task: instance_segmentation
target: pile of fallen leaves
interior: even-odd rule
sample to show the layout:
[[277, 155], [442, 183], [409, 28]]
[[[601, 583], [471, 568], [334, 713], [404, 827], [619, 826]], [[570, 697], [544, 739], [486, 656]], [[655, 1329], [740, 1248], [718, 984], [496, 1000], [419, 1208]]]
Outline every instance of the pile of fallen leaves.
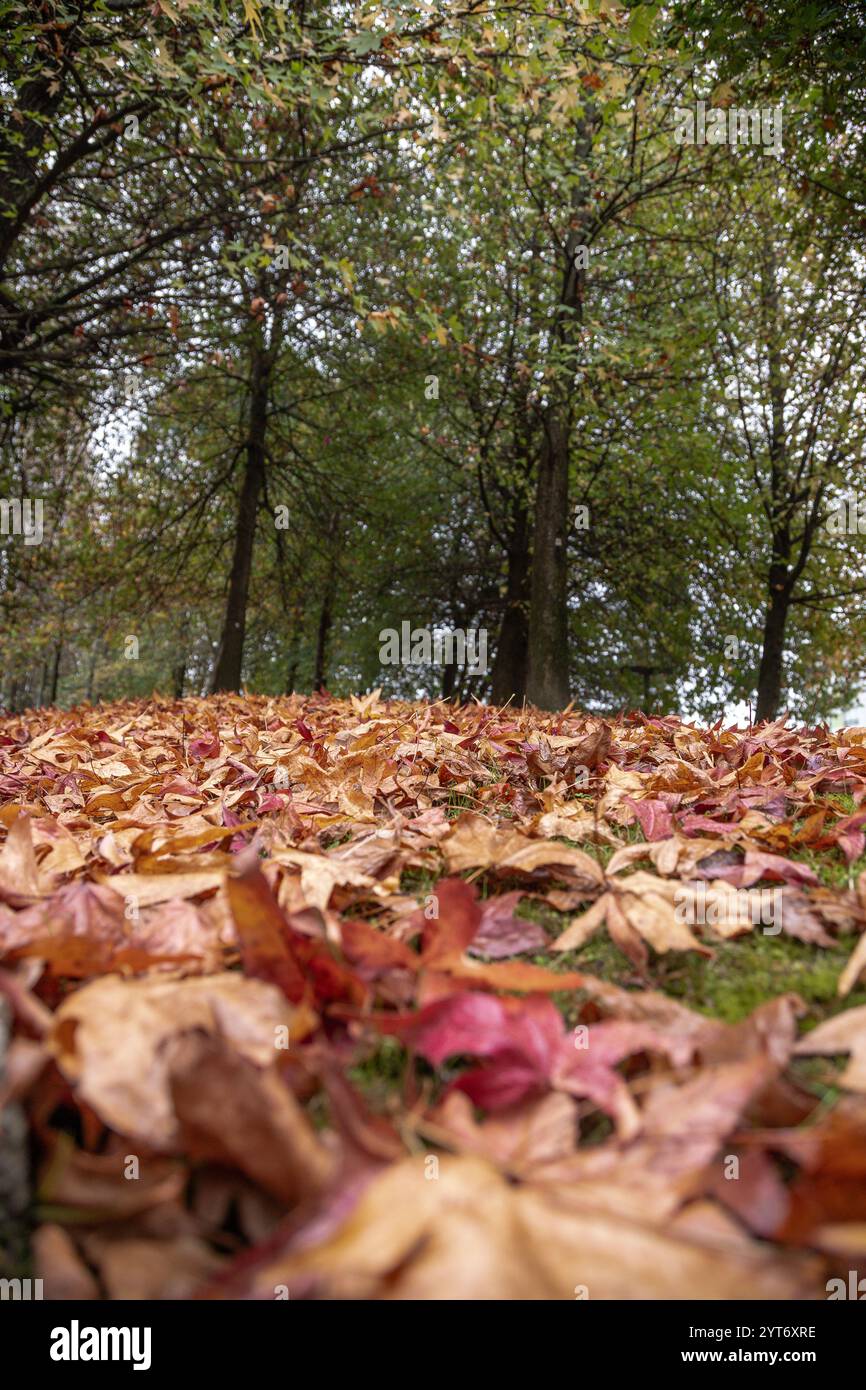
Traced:
[[[0, 1001], [9, 1041], [0, 1044], [0, 1180], [27, 1186], [26, 1253], [2, 1273], [38, 1275], [53, 1298], [825, 1298], [828, 1279], [866, 1273], [866, 1007], [845, 1006], [866, 967], [866, 875], [858, 877], [866, 820], [866, 730], [791, 729], [784, 720], [741, 731], [634, 715], [611, 722], [583, 715], [386, 701], [376, 692], [362, 699], [221, 697], [30, 712], [0, 720]], [[652, 987], [666, 952], [713, 955], [722, 943], [763, 931], [812, 954], [852, 934], [855, 946], [838, 980], [839, 1008], [818, 1023], [795, 993], [769, 999], [739, 1023], [717, 1020]], [[604, 979], [580, 969], [580, 952], [607, 932], [622, 967]], [[833, 1080], [816, 1091], [801, 1076], [803, 1057], [822, 1058]], [[843, 869], [828, 886], [810, 865], [822, 855]]]

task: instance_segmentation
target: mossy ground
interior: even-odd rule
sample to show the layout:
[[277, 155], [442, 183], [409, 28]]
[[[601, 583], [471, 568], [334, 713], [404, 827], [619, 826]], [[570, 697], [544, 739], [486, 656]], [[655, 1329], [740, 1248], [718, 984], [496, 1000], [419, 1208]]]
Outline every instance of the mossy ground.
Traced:
[[[866, 987], [860, 987], [842, 1000], [837, 993], [839, 975], [858, 941], [855, 935], [839, 937], [830, 948], [816, 947], [788, 937], [766, 935], [758, 926], [754, 932], [728, 941], [712, 940], [712, 958], [684, 952], [653, 955], [644, 974], [637, 972], [602, 929], [579, 952], [543, 953], [532, 958], [536, 963], [559, 971], [581, 970], [625, 987], [656, 988], [695, 1010], [726, 1022], [738, 1022], [767, 1000], [789, 992], [799, 995], [809, 1010], [802, 1023], [806, 1030], [843, 1009], [866, 1004]], [[787, 856], [812, 868], [823, 885], [835, 888], [852, 888], [866, 867], [866, 854], [849, 865], [838, 847], [822, 850], [794, 847]], [[563, 931], [570, 918], [537, 899], [524, 898], [517, 914], [540, 923], [554, 938]], [[511, 888], [527, 888], [526, 883], [470, 874], [482, 897]], [[433, 878], [415, 871], [404, 876], [403, 888], [422, 897], [433, 889]], [[566, 840], [606, 865], [615, 851], [612, 847]], [[850, 796], [833, 797], [833, 810], [848, 815], [856, 809]], [[621, 833], [622, 843], [633, 844], [643, 841], [641, 829], [634, 825]], [[566, 995], [557, 1001], [569, 1012]]]
[[[602, 931], [578, 951], [532, 957], [536, 962], [554, 969], [582, 971], [623, 986], [657, 989], [697, 1011], [730, 1023], [742, 1019], [767, 1000], [786, 993], [798, 993], [810, 1010], [804, 1026], [813, 1025], [843, 1008], [866, 1003], [866, 989], [854, 990], [844, 1001], [837, 996], [838, 977], [855, 946], [857, 937], [842, 937], [829, 948], [814, 947], [790, 938], [764, 936], [758, 926], [754, 933], [728, 941], [712, 941], [712, 959], [688, 951], [653, 956], [644, 975], [639, 973]], [[553, 934], [563, 926], [563, 917], [539, 902], [522, 903], [519, 914], [541, 923]]]
[[[838, 994], [838, 979], [858, 940], [857, 935], [839, 936], [830, 947], [818, 947], [783, 935], [768, 935], [758, 926], [750, 933], [728, 940], [706, 937], [713, 953], [710, 958], [694, 952], [671, 952], [661, 955], [652, 952], [645, 971], [636, 970], [602, 928], [578, 951], [559, 953], [546, 950], [527, 959], [558, 972], [578, 970], [628, 989], [655, 989], [695, 1011], [729, 1024], [738, 1023], [765, 1002], [786, 994], [798, 995], [806, 1008], [799, 1025], [804, 1032], [844, 1009], [866, 1005], [866, 986], [860, 986], [843, 999]], [[353, 1071], [353, 1079], [371, 1099], [387, 1104], [402, 1087], [407, 1056], [396, 1039], [383, 1039]], [[818, 850], [792, 846], [785, 856], [810, 866], [823, 886], [850, 890], [866, 867], [866, 855], [849, 865], [839, 847]], [[845, 1058], [805, 1057], [794, 1060], [791, 1071], [801, 1085], [829, 1105], [839, 1096], [834, 1083]], [[566, 928], [573, 914], [559, 912], [542, 900], [528, 896], [518, 905], [517, 914], [540, 924], [554, 940]], [[464, 875], [475, 883], [481, 898], [515, 889], [533, 892], [531, 883], [475, 871]], [[420, 902], [434, 889], [434, 877], [414, 869], [403, 876], [402, 890], [415, 894]], [[577, 1021], [584, 1000], [571, 991], [552, 995], [569, 1027]], [[567, 840], [606, 866], [615, 851], [613, 847]], [[640, 826], [634, 825], [618, 832], [622, 844], [638, 844], [644, 839]], [[833, 812], [847, 816], [857, 809], [849, 796], [833, 798]], [[464, 798], [455, 798], [448, 814], [455, 816], [465, 809]], [[634, 867], [651, 868], [649, 862]]]

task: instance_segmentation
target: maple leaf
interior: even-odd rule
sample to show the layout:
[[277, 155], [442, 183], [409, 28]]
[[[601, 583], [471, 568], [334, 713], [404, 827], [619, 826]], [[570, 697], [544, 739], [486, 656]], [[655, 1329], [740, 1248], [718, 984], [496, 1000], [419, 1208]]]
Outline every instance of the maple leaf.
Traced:
[[490, 1162], [475, 1157], [442, 1155], [437, 1182], [425, 1182], [423, 1156], [393, 1164], [371, 1183], [346, 1221], [326, 1240], [296, 1253], [270, 1253], [239, 1285], [223, 1284], [224, 1296], [262, 1296], [277, 1283], [285, 1283], [302, 1296], [366, 1299], [384, 1297], [406, 1299], [438, 1297], [445, 1288], [452, 1299], [575, 1299], [575, 1282], [591, 1288], [596, 1298], [622, 1298], [637, 1286], [647, 1298], [678, 1298], [685, 1287], [710, 1299], [803, 1297], [817, 1294], [820, 1262], [744, 1240], [728, 1244], [722, 1259], [716, 1234], [702, 1241], [685, 1231], [654, 1229], [636, 1216], [628, 1222], [601, 1207], [594, 1209], [579, 1195], [557, 1187], [510, 1184]]
[[123, 980], [113, 975], [93, 982], [76, 991], [59, 1006], [47, 1041], [49, 1050], [79, 1096], [116, 1131], [155, 1149], [170, 1150], [178, 1143], [179, 1124], [171, 1096], [170, 1041], [193, 1029], [220, 1036], [255, 1067], [274, 1067], [278, 1039], [304, 1036], [310, 1031], [310, 1017], [304, 1010], [293, 1010], [273, 985], [228, 972], [200, 978]]
[[[680, 1296], [685, 1268], [696, 1296], [799, 1296], [824, 1290], [823, 1259], [856, 1261], [861, 1241], [866, 1027], [858, 1004], [798, 1036], [807, 1007], [795, 994], [770, 998], [737, 1023], [709, 1017], [662, 993], [556, 966], [603, 929], [646, 977], [668, 951], [700, 952], [714, 971], [713, 947], [767, 928], [797, 949], [833, 950], [841, 934], [863, 934], [838, 977], [843, 999], [866, 973], [866, 878], [821, 884], [813, 865], [859, 858], [866, 832], [866, 751], [853, 738], [792, 730], [785, 720], [743, 732], [648, 720], [384, 701], [377, 691], [352, 699], [239, 697], [142, 702], [0, 720], [0, 993], [12, 1026], [0, 1098], [32, 1104], [40, 1200], [60, 1216], [37, 1227], [33, 1256], [54, 1290], [77, 1297], [252, 1296], [290, 1279], [293, 1297], [491, 1296], [573, 1297], [574, 1263], [582, 1260], [603, 1295], [633, 1294], [637, 1260], [645, 1294]], [[849, 1059], [834, 1082], [844, 1097], [820, 1106], [792, 1067], [804, 1057]], [[146, 1181], [128, 1184], [116, 1159], [134, 1145], [150, 1155]], [[439, 1183], [418, 1182], [417, 1143], [440, 1164]], [[718, 1154], [737, 1157], [740, 1182], [726, 1182]], [[448, 819], [453, 794], [474, 796], [473, 808]], [[834, 793], [853, 787], [854, 811], [840, 816]], [[286, 1242], [278, 1220], [296, 1208], [298, 1225]], [[544, 911], [544, 926], [520, 914], [523, 899]], [[377, 1076], [370, 1096], [353, 1072]]]
[[413, 1047], [436, 1066], [450, 1056], [466, 1054], [486, 1059], [486, 1066], [466, 1072], [454, 1083], [480, 1107], [496, 1110], [511, 1106], [548, 1087], [589, 1098], [617, 1120], [623, 1133], [631, 1136], [638, 1127], [638, 1116], [627, 1090], [612, 1066], [624, 1057], [646, 1049], [670, 1052], [682, 1065], [689, 1059], [692, 1048], [681, 1039], [670, 1042], [646, 1024], [612, 1021], [583, 1030], [582, 1047], [578, 1049], [572, 1036], [566, 1034], [560, 1013], [548, 998], [529, 998], [519, 1005], [488, 995], [465, 992], [430, 1005], [419, 1014], [409, 1036]]

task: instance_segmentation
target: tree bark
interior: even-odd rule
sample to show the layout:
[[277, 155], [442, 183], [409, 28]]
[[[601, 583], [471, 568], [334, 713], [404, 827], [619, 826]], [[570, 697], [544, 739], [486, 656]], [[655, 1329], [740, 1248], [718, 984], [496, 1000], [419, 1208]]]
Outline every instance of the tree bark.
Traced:
[[329, 563], [327, 579], [321, 605], [317, 632], [313, 687], [315, 691], [324, 690], [327, 682], [327, 659], [328, 641], [332, 624], [335, 581], [336, 577], [336, 560], [332, 557]]
[[[587, 236], [592, 217], [589, 180], [585, 175], [575, 186], [572, 196], [571, 228], [563, 249], [563, 276], [554, 331], [554, 374], [542, 419], [544, 435], [538, 469], [534, 516], [527, 698], [541, 709], [560, 709], [569, 702], [567, 537], [568, 533], [569, 455], [576, 344], [582, 322], [586, 274], [577, 254]], [[575, 156], [578, 165], [585, 164], [591, 153], [596, 115], [588, 105], [577, 122]]]
[[491, 700], [494, 705], [505, 705], [510, 699], [519, 704], [526, 698], [528, 657], [530, 585], [530, 561], [528, 517], [524, 509], [516, 516], [507, 553], [507, 573], [505, 607], [500, 628], [491, 680], [492, 684]]
[[790, 602], [790, 596], [780, 574], [775, 574], [771, 569], [770, 592], [765, 618], [762, 652], [758, 680], [756, 721], [772, 720], [777, 716], [782, 700], [784, 647], [785, 631]]
[[283, 532], [277, 528], [275, 533], [277, 553], [277, 568], [280, 596], [283, 609], [291, 624], [287, 647], [287, 660], [284, 693], [289, 695], [295, 692], [300, 656], [301, 632], [304, 620], [304, 607], [303, 600], [298, 601], [295, 596], [298, 579], [297, 571], [288, 576]]
[[758, 681], [756, 718], [758, 722], [776, 717], [782, 698], [785, 627], [795, 582], [806, 561], [811, 540], [811, 530], [805, 527], [799, 564], [791, 571], [791, 517], [793, 509], [792, 490], [788, 475], [788, 445], [785, 417], [785, 387], [782, 369], [778, 309], [777, 271], [774, 254], [771, 249], [765, 252], [762, 268], [762, 308], [766, 338], [768, 376], [771, 411], [771, 430], [769, 442], [770, 470], [770, 497], [767, 512], [771, 533], [772, 549], [768, 575], [768, 597]]
[[441, 698], [448, 701], [452, 700], [457, 682], [458, 667], [456, 661], [452, 661], [444, 663], [442, 672], [441, 687]]
[[545, 439], [539, 464], [535, 512], [529, 629], [527, 695], [530, 701], [541, 709], [552, 710], [564, 708], [569, 699], [567, 577], [567, 525], [569, 456], [567, 434], [558, 413], [554, 410], [545, 418]]
[[99, 651], [99, 640], [97, 637], [92, 644], [88, 664], [88, 673], [86, 689], [86, 701], [92, 704], [94, 692], [96, 671]]
[[259, 338], [253, 352], [248, 440], [246, 445], [244, 474], [237, 509], [234, 546], [228, 594], [219, 648], [211, 684], [211, 693], [240, 690], [249, 588], [253, 557], [258, 504], [265, 476], [265, 443], [269, 389], [269, 362]]
[[303, 622], [303, 611], [296, 606], [290, 610], [293, 624], [289, 639], [285, 691], [287, 695], [294, 693], [297, 683], [297, 678], [300, 656], [301, 631]]
[[58, 639], [55, 645], [51, 676], [51, 681], [49, 695], [49, 704], [53, 707], [56, 703], [58, 690], [60, 666], [63, 648], [63, 643], [62, 639]]

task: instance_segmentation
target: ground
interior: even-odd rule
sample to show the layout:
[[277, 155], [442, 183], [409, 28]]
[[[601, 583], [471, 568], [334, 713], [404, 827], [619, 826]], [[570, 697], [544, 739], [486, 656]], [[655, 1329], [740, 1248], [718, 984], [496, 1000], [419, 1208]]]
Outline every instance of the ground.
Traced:
[[866, 809], [866, 730], [801, 729], [784, 720], [754, 728], [703, 729], [675, 720], [390, 701], [375, 693], [351, 700], [228, 696], [32, 711], [0, 721], [0, 992], [12, 1033], [5, 1055], [4, 1168], [30, 1174], [4, 1271], [44, 1278], [47, 1297], [820, 1298], [866, 1266]]

